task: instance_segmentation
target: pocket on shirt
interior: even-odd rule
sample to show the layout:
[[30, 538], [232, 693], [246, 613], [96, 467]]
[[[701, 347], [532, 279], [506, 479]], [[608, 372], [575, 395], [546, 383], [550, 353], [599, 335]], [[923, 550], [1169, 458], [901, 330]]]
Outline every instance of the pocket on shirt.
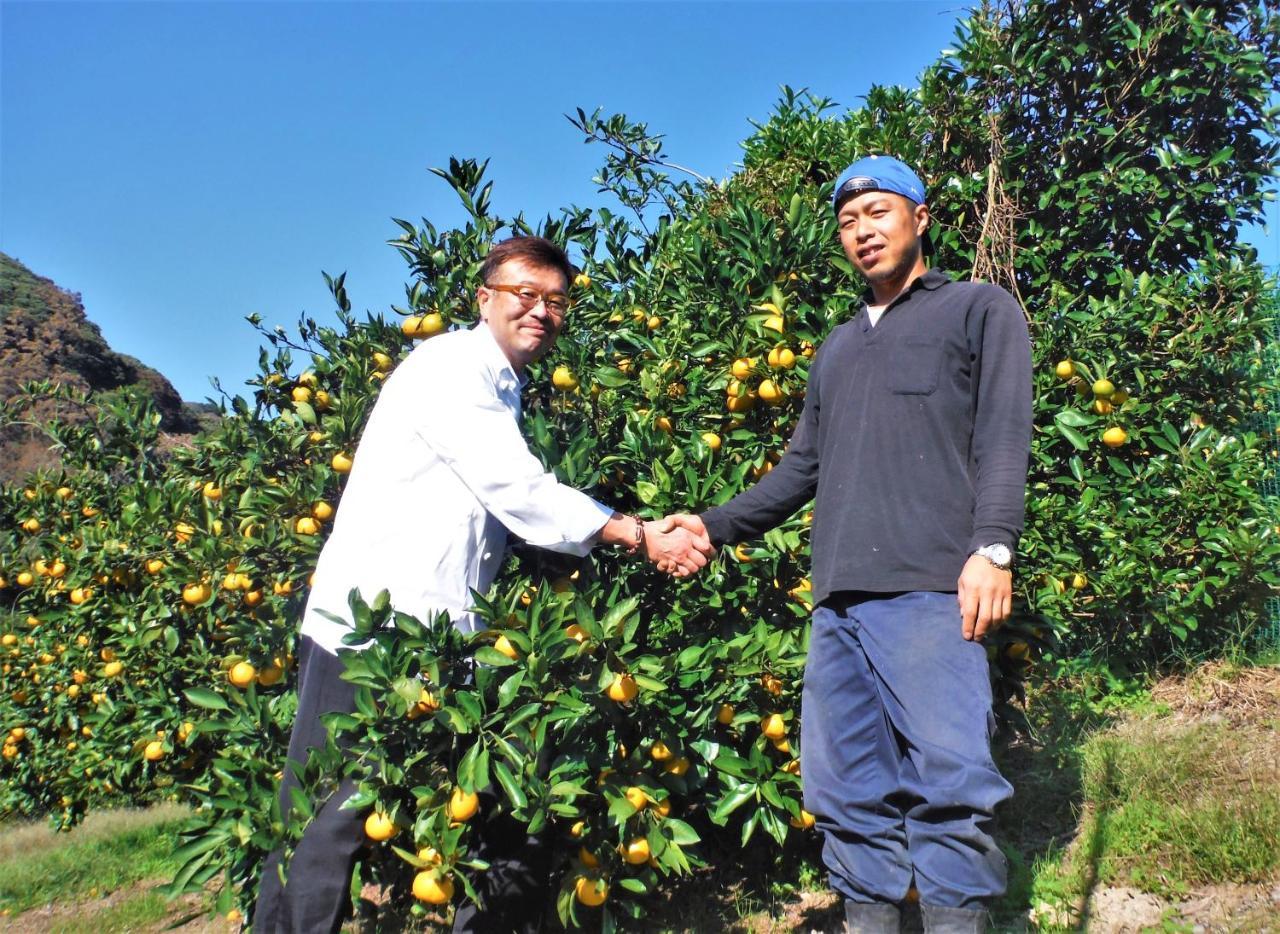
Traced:
[[891, 346], [886, 354], [887, 384], [890, 391], [896, 394], [927, 395], [933, 393], [937, 388], [943, 352], [942, 344], [925, 339], [906, 339]]

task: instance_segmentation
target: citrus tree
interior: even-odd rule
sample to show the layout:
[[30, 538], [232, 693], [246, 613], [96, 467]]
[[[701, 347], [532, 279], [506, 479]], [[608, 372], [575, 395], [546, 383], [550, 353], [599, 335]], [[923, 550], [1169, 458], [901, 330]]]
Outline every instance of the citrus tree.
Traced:
[[[490, 243], [512, 233], [538, 232], [567, 244], [581, 259], [573, 312], [553, 353], [532, 373], [524, 425], [533, 449], [562, 480], [621, 510], [654, 516], [723, 502], [773, 469], [801, 412], [813, 348], [856, 311], [861, 289], [838, 246], [830, 203], [832, 179], [858, 154], [888, 151], [920, 167], [930, 193], [936, 266], [997, 281], [1019, 295], [1032, 326], [1037, 412], [1014, 621], [986, 641], [1001, 715], [1015, 719], [1023, 677], [1081, 663], [1139, 664], [1216, 642], [1227, 627], [1248, 625], [1277, 584], [1275, 523], [1255, 491], [1267, 464], [1250, 419], [1275, 389], [1257, 365], [1271, 320], [1270, 288], [1239, 228], [1258, 217], [1274, 154], [1277, 19], [1243, 4], [1036, 3], [974, 14], [916, 89], [873, 88], [862, 107], [839, 114], [829, 101], [789, 89], [744, 145], [743, 170], [716, 183], [669, 166], [660, 138], [621, 115], [576, 113], [573, 125], [609, 152], [597, 180], [609, 204], [534, 221], [494, 215], [484, 164], [460, 159], [435, 173], [457, 193], [468, 219], [455, 230], [401, 220], [391, 244], [407, 261], [406, 301], [386, 314], [355, 316], [342, 275], [329, 280], [337, 315], [330, 325], [305, 317], [294, 332], [261, 327], [260, 373], [244, 395], [223, 395], [221, 424], [188, 449], [169, 446], [149, 405], [130, 396], [100, 400], [93, 421], [49, 427], [63, 466], [0, 492], [0, 571], [5, 612], [0, 641], [1, 810], [74, 824], [90, 806], [173, 797], [194, 806], [172, 892], [195, 890], [221, 876], [221, 910], [248, 909], [264, 854], [296, 836], [309, 811], [304, 797], [288, 823], [275, 802], [294, 698], [294, 632], [316, 559], [378, 386], [417, 342], [476, 320], [470, 294]], [[413, 619], [355, 599], [356, 639], [374, 643], [346, 660], [358, 710], [332, 719], [336, 743], [301, 778], [313, 787], [354, 775], [371, 849], [360, 876], [388, 887], [393, 905], [419, 913], [468, 897], [483, 866], [467, 853], [474, 820], [500, 810], [556, 841], [557, 908], [564, 923], [614, 927], [668, 879], [766, 841], [774, 853], [801, 852], [813, 818], [800, 808], [798, 713], [810, 599], [807, 508], [759, 540], [730, 546], [698, 577], [676, 583], [617, 553], [572, 562], [518, 549], [478, 609], [488, 628], [465, 639], [443, 619]], [[5, 404], [5, 419], [23, 419], [20, 398]]]

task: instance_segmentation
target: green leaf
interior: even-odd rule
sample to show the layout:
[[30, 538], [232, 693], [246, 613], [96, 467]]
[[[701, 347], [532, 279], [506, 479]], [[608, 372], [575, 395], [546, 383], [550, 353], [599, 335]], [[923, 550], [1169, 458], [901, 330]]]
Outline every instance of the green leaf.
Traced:
[[297, 415], [306, 425], [313, 426], [317, 424], [317, 417], [314, 409], [309, 403], [303, 402], [294, 402], [294, 410]]
[[1056, 427], [1061, 435], [1069, 441], [1077, 450], [1084, 451], [1088, 451], [1088, 443], [1080, 433], [1074, 429], [1059, 423]]
[[510, 658], [491, 646], [486, 645], [478, 648], [475, 652], [476, 662], [493, 667], [506, 667], [518, 664], [518, 660]]
[[183, 692], [188, 701], [199, 707], [215, 710], [226, 710], [230, 709], [224, 698], [212, 690], [204, 688], [189, 688]]
[[691, 846], [700, 842], [701, 838], [694, 828], [684, 821], [674, 818], [669, 818], [662, 822], [663, 831], [673, 843], [682, 846]]
[[1067, 408], [1057, 412], [1054, 417], [1056, 423], [1060, 426], [1064, 425], [1076, 428], [1085, 427], [1093, 423], [1093, 419], [1076, 410]]
[[711, 813], [712, 820], [718, 824], [723, 824], [732, 813], [749, 801], [754, 800], [757, 795], [756, 784], [748, 783], [739, 786], [725, 793]]
[[519, 809], [527, 806], [528, 800], [518, 781], [506, 764], [499, 760], [495, 760], [492, 765], [493, 773], [513, 807]]
[[509, 706], [516, 697], [524, 681], [525, 671], [521, 669], [501, 683], [498, 690], [499, 706], [503, 708]]

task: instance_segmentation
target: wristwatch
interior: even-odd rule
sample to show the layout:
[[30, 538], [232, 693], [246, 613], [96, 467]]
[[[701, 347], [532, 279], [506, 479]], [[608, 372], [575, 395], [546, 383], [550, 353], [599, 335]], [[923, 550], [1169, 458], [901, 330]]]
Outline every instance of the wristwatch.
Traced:
[[1013, 557], [1012, 550], [1006, 545], [1002, 543], [995, 543], [978, 549], [972, 553], [984, 558], [998, 569], [1008, 571], [1012, 569]]

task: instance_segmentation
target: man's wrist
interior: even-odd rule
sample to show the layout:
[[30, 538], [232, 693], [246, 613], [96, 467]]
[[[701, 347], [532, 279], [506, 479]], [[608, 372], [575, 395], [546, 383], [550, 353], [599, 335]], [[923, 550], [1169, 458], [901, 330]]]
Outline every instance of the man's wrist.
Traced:
[[983, 558], [999, 570], [1011, 571], [1014, 559], [1013, 549], [1005, 543], [996, 542], [975, 549], [971, 554]]
[[638, 517], [615, 512], [599, 531], [599, 543], [621, 546], [634, 555], [644, 547], [646, 539], [644, 522]]

